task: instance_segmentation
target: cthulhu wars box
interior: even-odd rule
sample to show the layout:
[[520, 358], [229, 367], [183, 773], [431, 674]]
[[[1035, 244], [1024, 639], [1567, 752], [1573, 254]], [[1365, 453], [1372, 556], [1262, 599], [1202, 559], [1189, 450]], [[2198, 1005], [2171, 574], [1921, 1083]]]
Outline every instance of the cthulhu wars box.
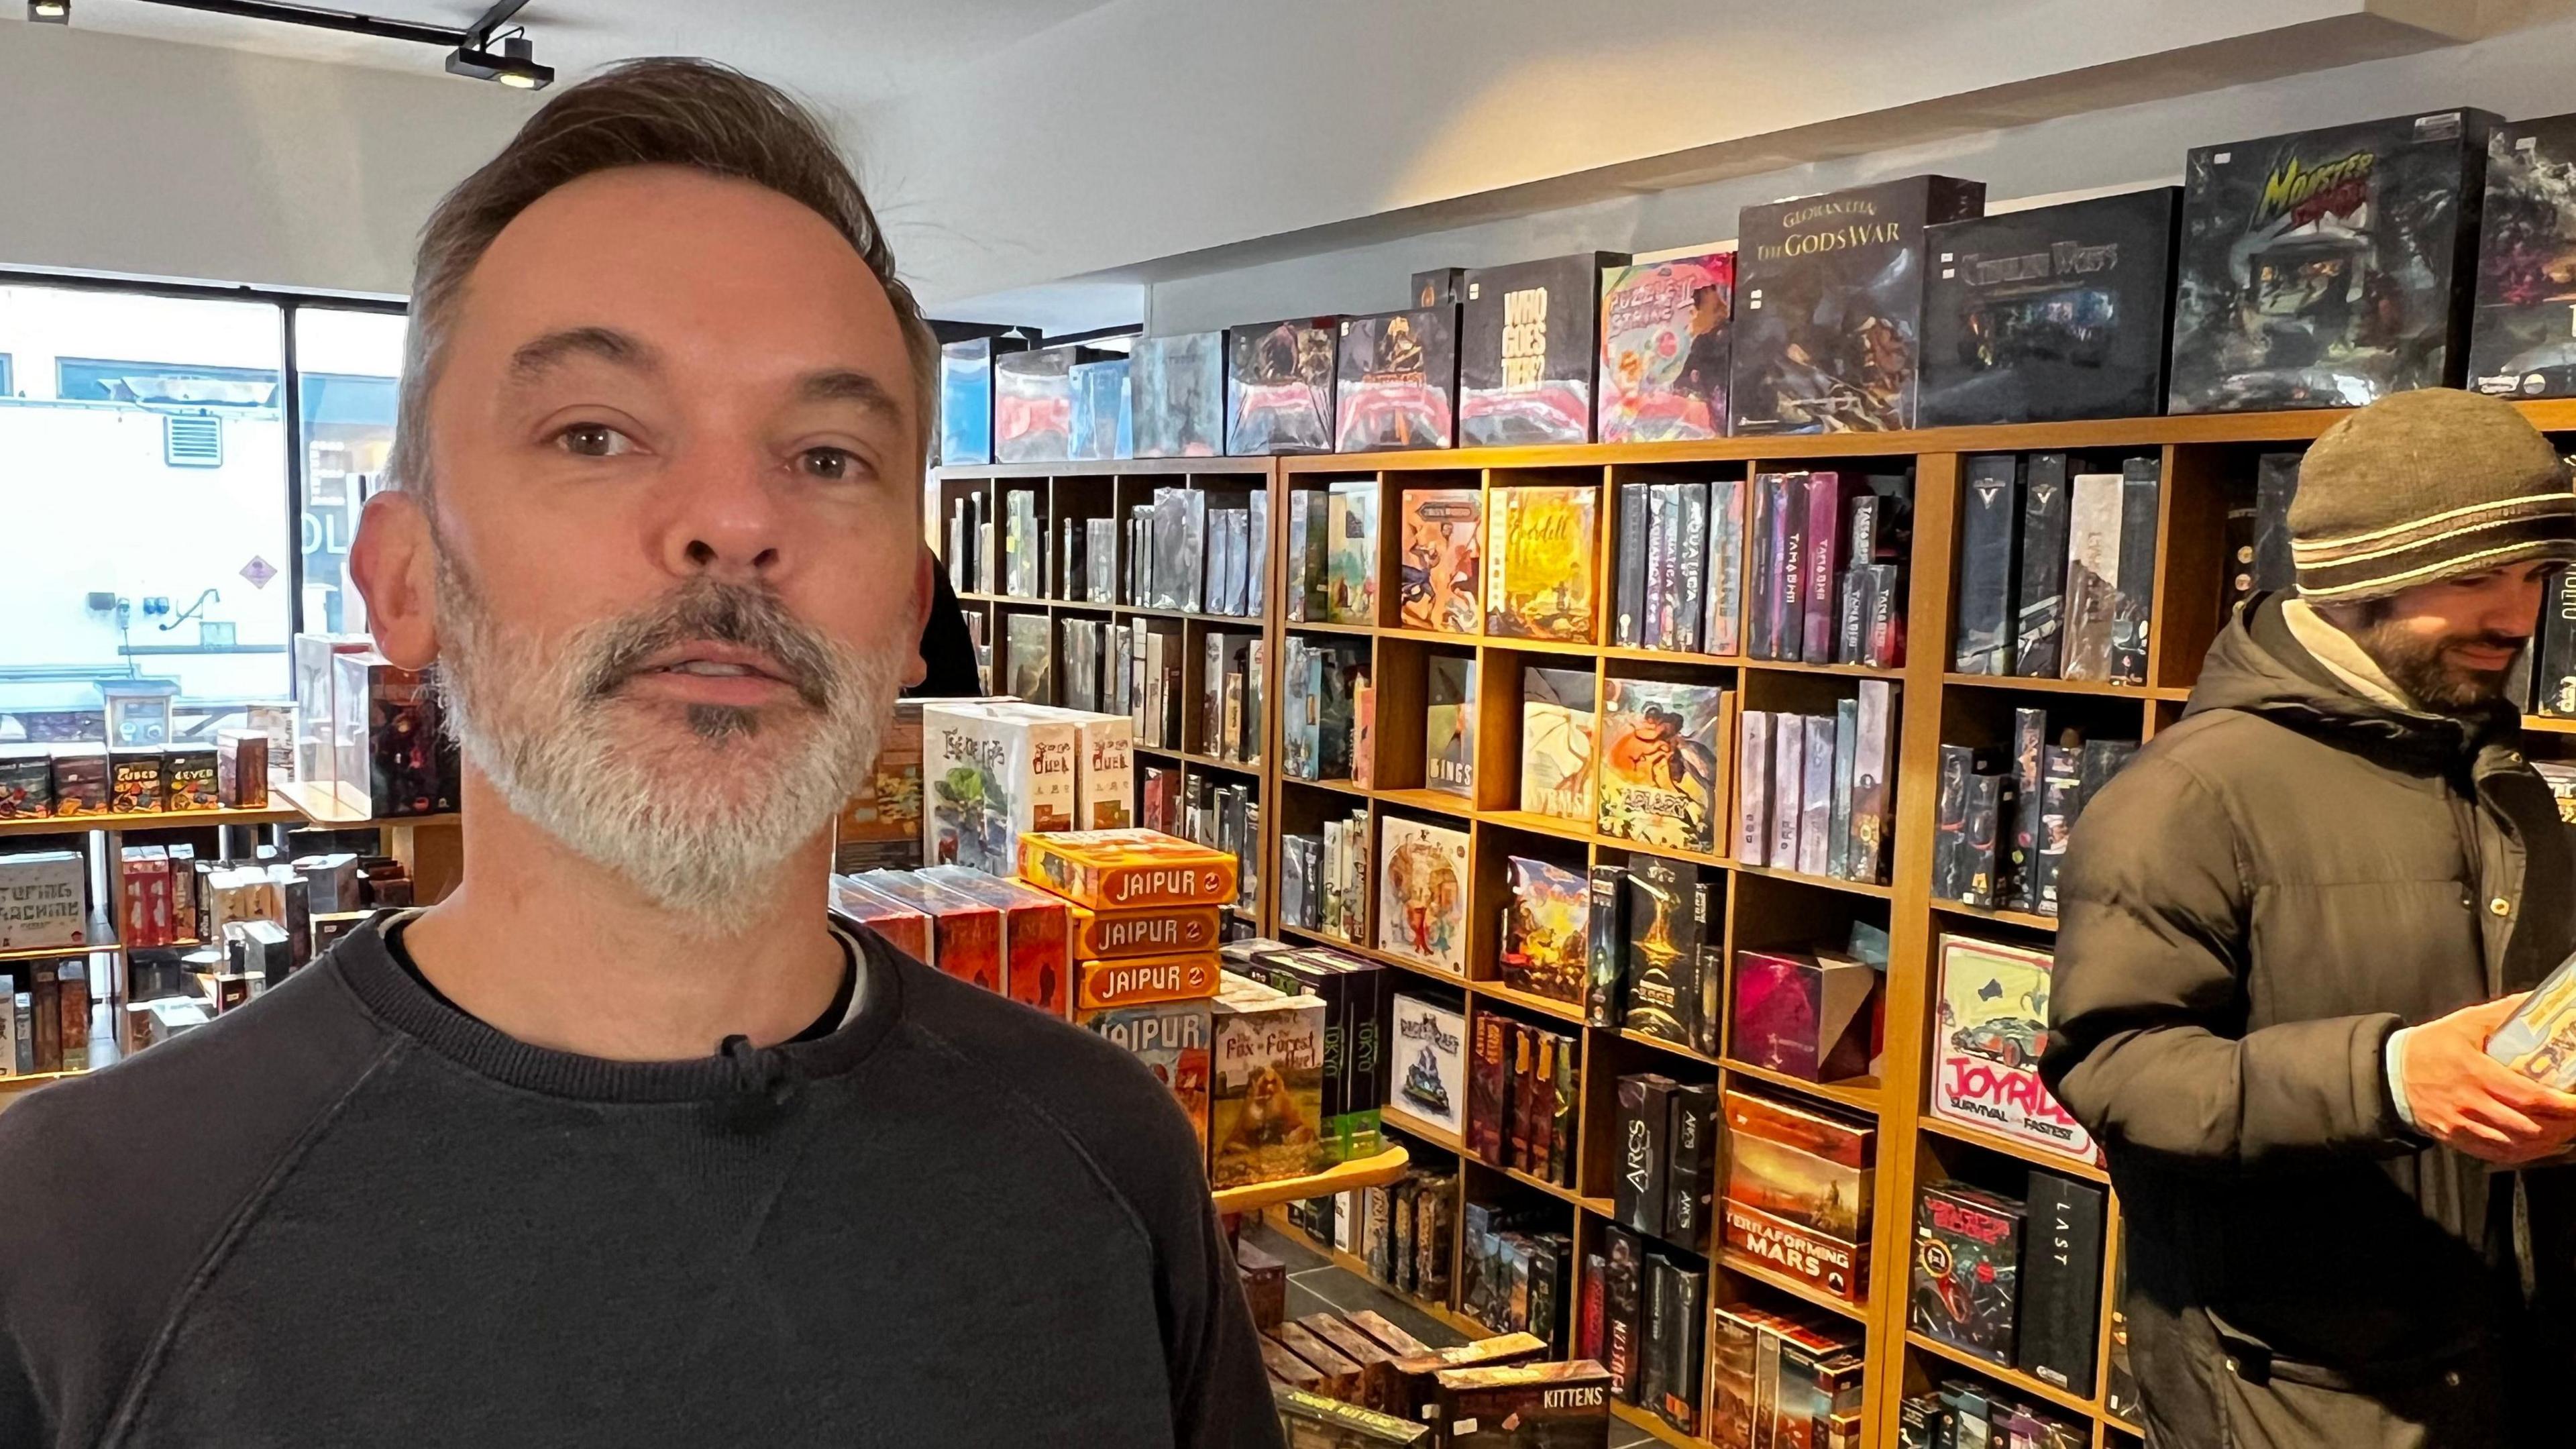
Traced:
[[1292, 996], [1227, 973], [1214, 1003], [1211, 1035], [1210, 1180], [1219, 1189], [1321, 1172], [1334, 1161], [1323, 1128], [1325, 1002], [1311, 995]]
[[2490, 395], [2530, 398], [2576, 396], [2576, 113], [2506, 124], [2491, 134], [2487, 156], [2469, 361], [2469, 386]]
[[1928, 227], [1982, 214], [1984, 183], [1929, 175], [1743, 209], [1739, 221], [1730, 402], [1737, 436], [1892, 430], [1915, 426]]
[[2196, 148], [2186, 158], [2184, 219], [2178, 259], [2169, 411], [2177, 413], [2365, 405], [2398, 390], [2458, 384], [2463, 380], [2488, 138], [2499, 120], [2478, 110], [2449, 110]]

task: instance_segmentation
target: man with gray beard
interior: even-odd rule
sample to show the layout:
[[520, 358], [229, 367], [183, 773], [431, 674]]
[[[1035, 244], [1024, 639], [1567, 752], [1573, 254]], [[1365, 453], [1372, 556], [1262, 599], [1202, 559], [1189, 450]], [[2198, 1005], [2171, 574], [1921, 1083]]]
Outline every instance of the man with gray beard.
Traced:
[[464, 762], [462, 884], [435, 907], [381, 915], [247, 1008], [103, 1072], [32, 1095], [0, 1121], [0, 1443], [33, 1446], [371, 1445], [1277, 1446], [1263, 1369], [1185, 1117], [1151, 1074], [1108, 1043], [832, 928], [822, 908], [832, 816], [874, 754], [934, 591], [918, 515], [936, 352], [855, 181], [815, 121], [775, 90], [704, 62], [637, 61], [563, 91], [435, 210], [421, 242], [392, 491], [372, 500], [351, 557], [381, 651], [399, 666], [438, 669]]

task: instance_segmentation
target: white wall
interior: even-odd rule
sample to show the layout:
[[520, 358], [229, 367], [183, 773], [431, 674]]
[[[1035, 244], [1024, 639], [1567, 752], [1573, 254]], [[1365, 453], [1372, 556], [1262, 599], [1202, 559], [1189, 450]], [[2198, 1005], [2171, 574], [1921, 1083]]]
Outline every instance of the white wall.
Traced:
[[2185, 151], [2194, 146], [2467, 103], [2516, 118], [2576, 111], [2576, 15], [2478, 42], [2004, 129], [1995, 129], [1721, 182], [1617, 197], [1589, 204], [1249, 266], [1225, 267], [1149, 284], [1145, 320], [1152, 333], [1186, 332], [1303, 313], [1375, 311], [1401, 306], [1410, 273], [1438, 266], [1479, 266], [1592, 249], [1645, 252], [1732, 239], [1740, 207], [1914, 172], [1937, 171], [1987, 181], [1990, 210], [2093, 193], [2180, 182]]
[[436, 55], [426, 49], [422, 76], [11, 21], [0, 25], [0, 264], [383, 295], [407, 293], [415, 232], [438, 196], [496, 150], [538, 102], [518, 91], [435, 74]]

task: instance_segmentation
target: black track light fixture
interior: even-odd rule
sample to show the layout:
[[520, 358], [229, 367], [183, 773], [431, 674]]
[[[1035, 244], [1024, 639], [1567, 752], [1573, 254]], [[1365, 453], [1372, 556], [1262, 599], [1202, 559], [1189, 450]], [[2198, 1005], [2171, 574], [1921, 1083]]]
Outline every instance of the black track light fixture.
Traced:
[[451, 74], [492, 81], [522, 90], [540, 90], [553, 83], [554, 69], [534, 62], [530, 42], [523, 32], [477, 46], [470, 42], [447, 56], [445, 68]]
[[27, 0], [27, 19], [32, 22], [68, 25], [70, 21], [71, 0]]

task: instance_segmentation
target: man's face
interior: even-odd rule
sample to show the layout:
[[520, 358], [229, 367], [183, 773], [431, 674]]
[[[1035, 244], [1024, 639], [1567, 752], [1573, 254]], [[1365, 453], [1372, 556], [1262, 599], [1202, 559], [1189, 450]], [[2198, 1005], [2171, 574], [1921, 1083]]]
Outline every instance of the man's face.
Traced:
[[2444, 713], [2477, 713], [2494, 707], [2504, 694], [2507, 673], [2537, 627], [2549, 564], [2527, 563], [2474, 575], [2416, 586], [2388, 599], [2374, 620], [2355, 633], [2355, 638], [2406, 694], [2425, 707]]
[[471, 274], [430, 401], [436, 643], [469, 759], [521, 813], [670, 906], [717, 905], [820, 831], [870, 758], [900, 681], [915, 665], [919, 626], [918, 427], [903, 333], [882, 288], [847, 242], [816, 213], [753, 184], [665, 167], [598, 173], [548, 194], [505, 228]]

